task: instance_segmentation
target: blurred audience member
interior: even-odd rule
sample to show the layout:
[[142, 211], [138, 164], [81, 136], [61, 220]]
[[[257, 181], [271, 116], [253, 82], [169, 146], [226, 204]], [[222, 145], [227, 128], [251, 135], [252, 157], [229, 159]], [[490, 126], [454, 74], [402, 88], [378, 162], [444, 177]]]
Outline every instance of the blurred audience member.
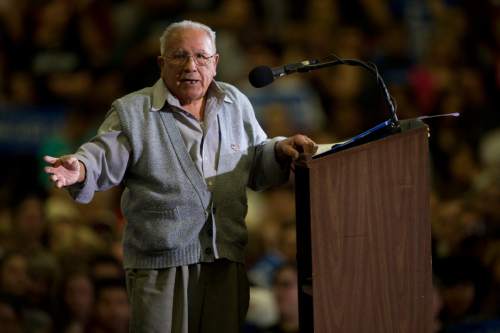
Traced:
[[21, 302], [13, 296], [1, 293], [0, 294], [0, 322], [3, 333], [24, 333], [22, 328], [23, 324], [23, 319]]
[[299, 333], [299, 318], [298, 295], [297, 268], [294, 263], [284, 263], [275, 273], [273, 284], [273, 291], [278, 310], [279, 318], [277, 323], [271, 327], [263, 331], [263, 333]]
[[58, 322], [60, 332], [65, 333], [83, 333], [85, 328], [89, 323], [92, 314], [94, 303], [94, 285], [89, 275], [83, 272], [76, 272], [74, 273], [70, 273], [62, 284], [60, 293], [62, 297], [62, 308]]
[[256, 286], [267, 288], [272, 287], [273, 277], [277, 269], [287, 262], [296, 262], [296, 256], [297, 247], [296, 242], [296, 233], [295, 222], [287, 221], [283, 221], [279, 227], [278, 232], [276, 236], [277, 240], [277, 248], [267, 248], [260, 259], [255, 262], [248, 272], [249, 281]]
[[85, 332], [92, 333], [127, 333], [130, 315], [129, 310], [129, 306], [124, 279], [104, 279], [96, 281], [96, 301], [94, 311], [93, 320], [87, 328]]
[[90, 272], [91, 276], [94, 280], [111, 279], [124, 279], [125, 273], [122, 265], [116, 258], [111, 255], [103, 254], [95, 257], [90, 263]]
[[12, 231], [11, 236], [14, 240], [14, 247], [25, 252], [34, 251], [43, 249], [46, 235], [46, 230], [44, 206], [44, 199], [41, 194], [30, 192], [26, 194], [20, 194], [17, 198], [14, 195], [12, 209], [12, 217], [11, 221], [12, 225]]
[[6, 254], [1, 258], [0, 265], [0, 292], [6, 294], [15, 296], [22, 300], [26, 297], [29, 286], [28, 263], [27, 257], [19, 252], [11, 252]]

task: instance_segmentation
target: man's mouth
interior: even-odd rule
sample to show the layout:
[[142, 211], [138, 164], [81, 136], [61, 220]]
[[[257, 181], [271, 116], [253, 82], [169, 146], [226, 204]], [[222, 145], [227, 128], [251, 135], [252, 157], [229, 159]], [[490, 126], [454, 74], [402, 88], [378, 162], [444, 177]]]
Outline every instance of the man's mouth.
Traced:
[[198, 83], [199, 81], [200, 80], [192, 79], [182, 79], [181, 78], [180, 83], [183, 83], [193, 85]]

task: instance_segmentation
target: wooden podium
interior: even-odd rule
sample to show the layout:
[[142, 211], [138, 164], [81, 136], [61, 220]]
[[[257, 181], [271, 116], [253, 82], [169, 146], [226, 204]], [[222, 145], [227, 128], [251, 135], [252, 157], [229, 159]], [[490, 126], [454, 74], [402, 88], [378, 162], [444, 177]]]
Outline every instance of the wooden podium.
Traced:
[[430, 333], [433, 318], [432, 307], [431, 233], [429, 211], [430, 194], [427, 128], [421, 127], [405, 131], [355, 147], [315, 159], [309, 159], [295, 165], [295, 175], [296, 196], [300, 333]]

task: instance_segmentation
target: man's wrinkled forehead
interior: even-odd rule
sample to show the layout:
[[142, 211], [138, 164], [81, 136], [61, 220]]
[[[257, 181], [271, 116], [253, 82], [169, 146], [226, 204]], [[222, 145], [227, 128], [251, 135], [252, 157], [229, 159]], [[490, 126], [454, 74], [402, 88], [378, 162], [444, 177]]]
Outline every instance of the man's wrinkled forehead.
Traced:
[[178, 28], [172, 31], [169, 35], [166, 41], [166, 52], [170, 52], [174, 51], [183, 50], [187, 48], [193, 49], [197, 51], [204, 52], [210, 54], [215, 53], [215, 46], [212, 42], [209, 33], [202, 29], [192, 28], [182, 28]]

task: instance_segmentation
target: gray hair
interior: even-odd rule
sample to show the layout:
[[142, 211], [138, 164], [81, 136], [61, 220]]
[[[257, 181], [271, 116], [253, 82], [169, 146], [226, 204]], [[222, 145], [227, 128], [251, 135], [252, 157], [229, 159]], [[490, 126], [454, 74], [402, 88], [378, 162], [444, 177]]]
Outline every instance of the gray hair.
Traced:
[[167, 47], [167, 42], [170, 36], [174, 30], [183, 29], [200, 29], [206, 32], [210, 39], [215, 53], [216, 49], [216, 45], [215, 41], [216, 37], [216, 33], [208, 26], [204, 24], [188, 20], [183, 20], [183, 21], [170, 24], [164, 31], [160, 39], [160, 54], [163, 56]]

